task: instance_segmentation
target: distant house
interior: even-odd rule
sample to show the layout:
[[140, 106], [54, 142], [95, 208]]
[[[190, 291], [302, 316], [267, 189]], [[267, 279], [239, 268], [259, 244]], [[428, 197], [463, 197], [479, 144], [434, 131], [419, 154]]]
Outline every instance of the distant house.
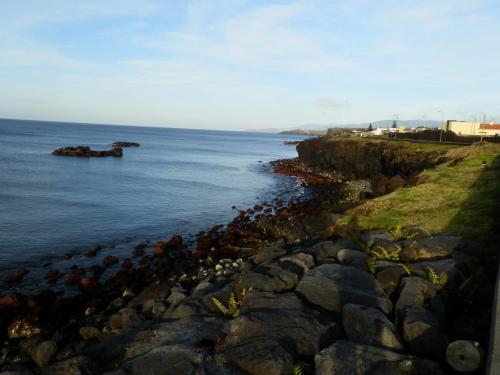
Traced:
[[500, 136], [500, 124], [491, 123], [489, 124], [483, 124], [478, 121], [468, 121], [448, 120], [445, 126], [445, 130], [452, 131], [456, 134], [465, 136], [470, 135], [480, 136], [478, 135], [489, 136]]

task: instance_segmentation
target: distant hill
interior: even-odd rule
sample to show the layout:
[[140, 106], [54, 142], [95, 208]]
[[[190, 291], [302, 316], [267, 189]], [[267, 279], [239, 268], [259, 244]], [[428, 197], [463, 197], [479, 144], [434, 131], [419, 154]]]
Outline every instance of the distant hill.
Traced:
[[327, 131], [328, 130], [312, 130], [304, 129], [300, 128], [302, 129], [288, 130], [280, 132], [280, 134], [293, 135], [313, 135], [311, 136], [318, 135], [318, 136], [325, 135]]

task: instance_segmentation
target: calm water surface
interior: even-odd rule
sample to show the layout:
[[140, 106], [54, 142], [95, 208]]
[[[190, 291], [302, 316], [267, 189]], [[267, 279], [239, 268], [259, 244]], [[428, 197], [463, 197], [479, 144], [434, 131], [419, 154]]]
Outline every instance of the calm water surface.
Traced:
[[[67, 252], [78, 252], [92, 245], [101, 244], [109, 248], [105, 255], [113, 253], [120, 255], [129, 254], [134, 244], [145, 239], [158, 239], [178, 232], [189, 236], [214, 224], [226, 222], [235, 215], [232, 206], [243, 208], [256, 202], [270, 200], [276, 194], [285, 198], [301, 194], [301, 189], [293, 179], [271, 174], [265, 163], [275, 159], [296, 156], [295, 147], [282, 144], [289, 136], [253, 133], [60, 123], [25, 121], [0, 120], [0, 272], [20, 264], [39, 264]], [[86, 145], [96, 149], [109, 149], [112, 142], [120, 140], [140, 142], [141, 148], [125, 148], [123, 158], [81, 158], [52, 156], [51, 151], [62, 146]]]

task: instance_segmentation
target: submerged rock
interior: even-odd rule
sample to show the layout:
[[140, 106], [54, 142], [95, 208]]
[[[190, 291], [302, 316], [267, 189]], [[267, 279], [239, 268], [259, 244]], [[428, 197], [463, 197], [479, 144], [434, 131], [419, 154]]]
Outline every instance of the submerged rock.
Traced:
[[117, 142], [113, 142], [112, 145], [114, 147], [123, 147], [121, 148], [130, 147], [140, 147], [140, 144], [135, 142], [119, 141], [115, 141]]

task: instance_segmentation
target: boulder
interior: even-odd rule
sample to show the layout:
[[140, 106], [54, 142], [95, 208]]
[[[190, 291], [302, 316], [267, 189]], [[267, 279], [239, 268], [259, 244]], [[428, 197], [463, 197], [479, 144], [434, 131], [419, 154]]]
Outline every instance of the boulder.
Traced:
[[396, 322], [398, 324], [404, 321], [406, 312], [409, 309], [416, 307], [422, 307], [428, 301], [436, 296], [436, 289], [430, 282], [422, 278], [413, 276], [404, 278], [401, 284], [399, 298], [396, 304], [395, 312], [396, 314]]
[[303, 253], [299, 253], [280, 258], [279, 263], [280, 267], [295, 273], [300, 277], [302, 277], [304, 273], [308, 271], [315, 266], [314, 260], [312, 255]]
[[404, 320], [402, 324], [402, 329], [403, 339], [410, 353], [427, 358], [442, 360], [446, 354], [447, 342], [438, 318], [433, 312], [427, 310], [422, 307], [413, 307], [406, 310]]
[[286, 270], [275, 264], [266, 264], [264, 265], [260, 265], [254, 268], [250, 271], [244, 272], [238, 275], [234, 283], [235, 289], [244, 289], [253, 288], [259, 290], [273, 292], [282, 292], [295, 289], [299, 281], [298, 275], [296, 273]]
[[392, 242], [394, 241], [394, 237], [386, 230], [374, 230], [370, 231], [366, 231], [361, 234], [361, 240], [365, 243], [367, 247], [371, 248], [374, 244], [377, 241], [382, 240]]
[[22, 310], [26, 305], [26, 296], [20, 293], [15, 292], [11, 292], [0, 298], [0, 312], [12, 312], [14, 313]]
[[343, 308], [343, 324], [344, 330], [349, 340], [359, 343], [383, 348], [399, 352], [403, 350], [403, 345], [394, 325], [390, 321], [381, 311], [375, 308], [351, 304], [346, 304]]
[[26, 319], [23, 318], [16, 320], [9, 325], [8, 330], [8, 335], [9, 339], [29, 338], [35, 335], [42, 333], [41, 328], [33, 324]]
[[43, 341], [36, 346], [32, 352], [31, 356], [34, 362], [40, 367], [46, 367], [56, 353], [57, 351], [57, 345], [55, 341]]
[[175, 234], [168, 240], [161, 240], [156, 242], [154, 248], [154, 255], [157, 257], [163, 257], [171, 250], [176, 250], [180, 249], [183, 245], [183, 240], [181, 235], [177, 234]]
[[60, 362], [55, 363], [39, 372], [43, 375], [95, 375], [103, 373], [98, 368], [94, 361], [89, 358], [85, 356], [76, 356], [78, 357], [73, 357]]
[[142, 321], [142, 319], [135, 309], [131, 308], [124, 308], [117, 313], [111, 316], [109, 322], [110, 328], [113, 330], [117, 330], [127, 328], [136, 325]]
[[468, 245], [461, 237], [455, 236], [432, 236], [428, 237], [423, 237], [412, 239], [402, 241], [403, 250], [401, 256], [404, 261], [412, 262], [419, 261], [426, 261], [440, 259], [450, 257], [454, 254], [455, 251], [466, 249]]
[[320, 242], [308, 249], [303, 251], [313, 255], [315, 261], [318, 265], [326, 263], [336, 258], [339, 251], [346, 248], [358, 250], [358, 245], [354, 241], [346, 239], [342, 239], [335, 242], [331, 241], [324, 241]]
[[282, 256], [286, 255], [286, 251], [283, 247], [285, 244], [283, 240], [279, 240], [272, 244], [267, 246], [265, 246], [258, 250], [256, 254], [249, 259], [255, 264], [260, 264], [269, 263], [278, 258]]
[[437, 274], [446, 273], [447, 275], [447, 281], [445, 286], [452, 288], [457, 287], [465, 275], [465, 267], [454, 259], [440, 259], [442, 260], [428, 261], [420, 262], [412, 264], [413, 269], [423, 275], [427, 276], [429, 268], [433, 269]]
[[267, 337], [254, 337], [241, 343], [233, 343], [219, 348], [217, 355], [218, 362], [228, 362], [233, 364], [250, 374], [259, 375], [265, 374], [268, 375], [278, 375], [290, 373], [293, 363], [294, 353], [290, 343], [286, 341]]
[[380, 285], [387, 294], [390, 295], [395, 292], [399, 288], [400, 282], [402, 278], [406, 273], [404, 269], [400, 266], [392, 266], [383, 269], [377, 273], [376, 278]]
[[100, 333], [99, 329], [93, 326], [84, 326], [79, 329], [79, 332], [83, 339], [86, 340], [91, 340], [89, 339], [97, 338], [100, 334]]
[[296, 292], [311, 303], [335, 314], [341, 314], [343, 305], [349, 303], [353, 303], [361, 305], [375, 307], [388, 314], [392, 311], [392, 304], [387, 296], [374, 277], [370, 274], [354, 267], [346, 266], [335, 264], [325, 264], [313, 269], [304, 275], [297, 288]]
[[230, 322], [226, 339], [227, 344], [241, 343], [259, 336], [285, 340], [293, 344], [294, 351], [299, 355], [312, 356], [341, 336], [341, 327], [335, 320], [305, 305], [295, 293], [288, 293], [280, 294], [265, 292], [253, 292], [244, 300], [242, 311], [239, 316]]
[[365, 253], [360, 251], [347, 249], [341, 249], [337, 254], [337, 258], [340, 264], [356, 267], [366, 271], [367, 268], [367, 263], [368, 255]]
[[432, 361], [408, 355], [403, 355], [388, 350], [341, 340], [336, 342], [328, 348], [323, 350], [315, 356], [316, 375], [363, 375], [367, 374], [374, 375], [440, 375], [444, 374], [442, 370], [438, 364]]
[[119, 258], [115, 256], [109, 255], [104, 258], [103, 262], [105, 266], [106, 267], [110, 267], [115, 264], [119, 262]]

